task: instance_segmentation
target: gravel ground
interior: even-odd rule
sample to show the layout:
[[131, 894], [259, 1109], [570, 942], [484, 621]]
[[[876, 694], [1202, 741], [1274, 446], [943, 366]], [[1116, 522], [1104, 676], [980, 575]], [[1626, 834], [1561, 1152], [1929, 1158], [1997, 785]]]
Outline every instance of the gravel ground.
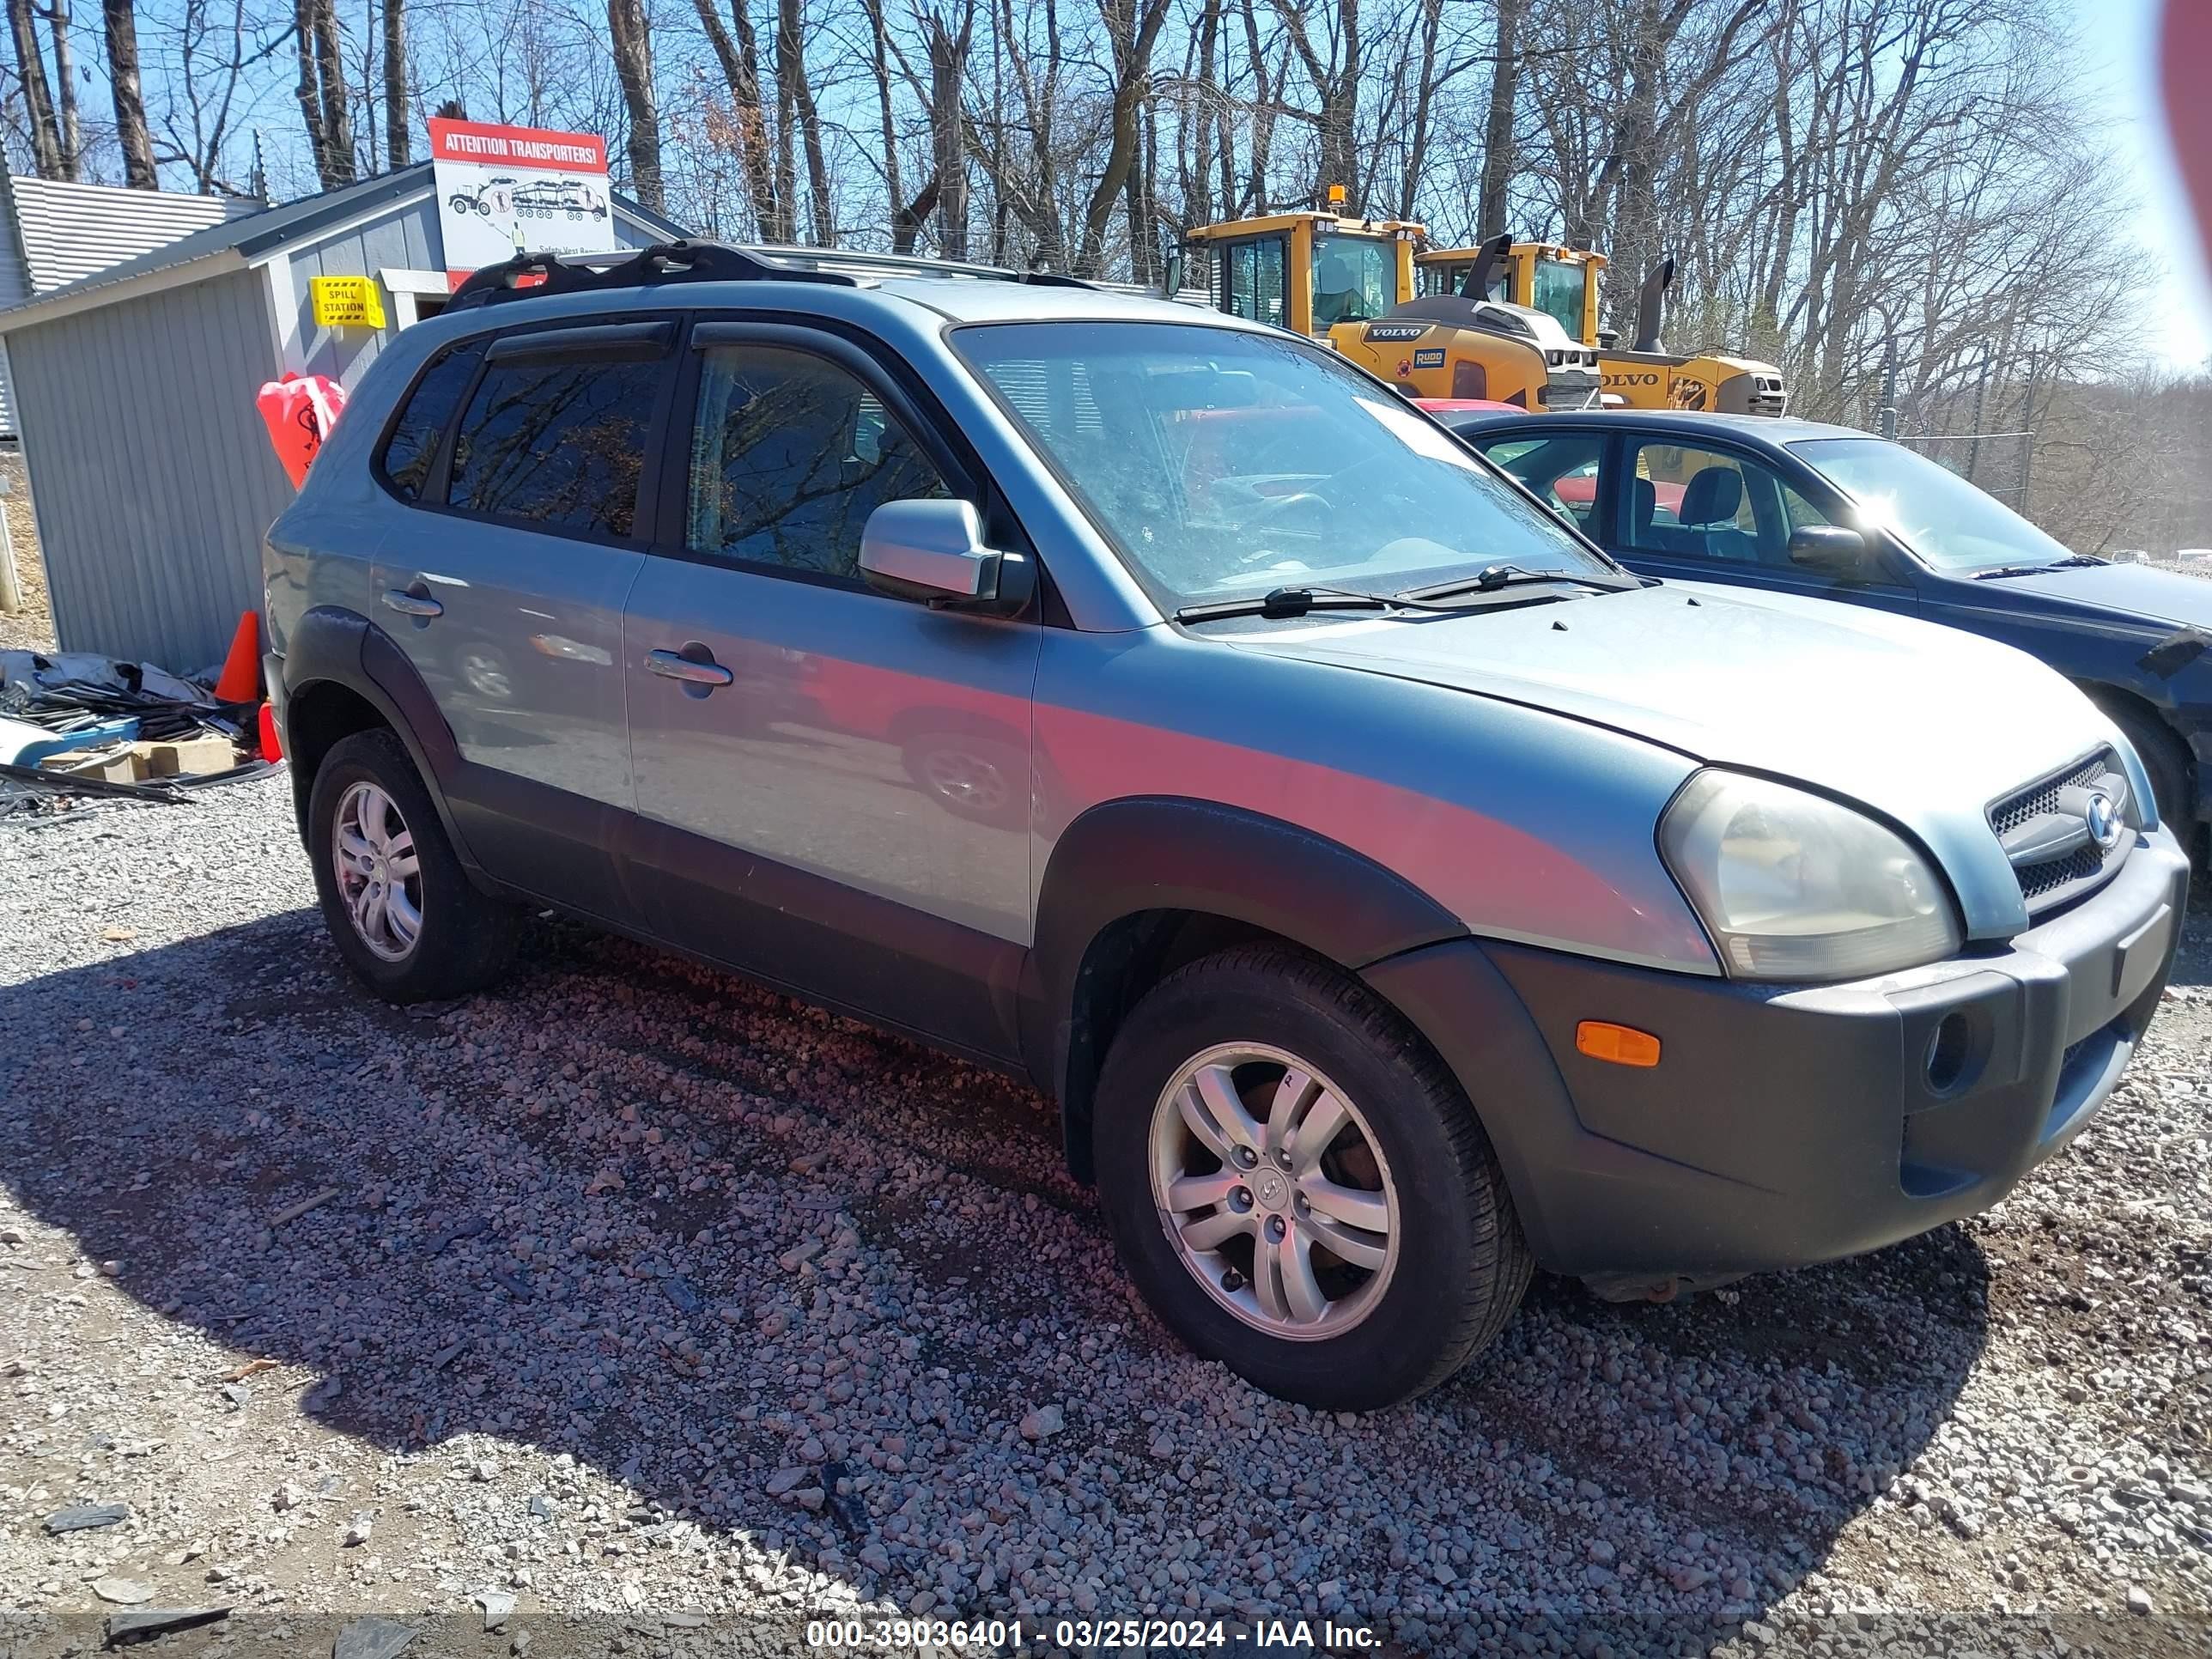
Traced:
[[[234, 1609], [154, 1651], [328, 1652], [332, 1630], [373, 1613], [418, 1632], [411, 1653], [799, 1652], [809, 1613], [1058, 1618], [1201, 1615], [1255, 1644], [1275, 1618], [1364, 1629], [1390, 1653], [2203, 1653], [2212, 1642], [2212, 1154], [2203, 1120], [2212, 1054], [2212, 933], [2200, 921], [2146, 1051], [2097, 1125], [1993, 1214], [1853, 1263], [1761, 1279], [1670, 1307], [1613, 1308], [1546, 1279], [1498, 1346], [1429, 1399], [1362, 1419], [1284, 1406], [1182, 1353], [1128, 1294], [1090, 1197], [1060, 1173], [1051, 1111], [1024, 1088], [677, 960], [563, 924], [538, 923], [517, 977], [494, 995], [402, 1013], [356, 991], [326, 945], [278, 777], [171, 808], [110, 805], [0, 823], [0, 1651], [61, 1651], [136, 1604]], [[58, 1510], [121, 1504], [118, 1523], [53, 1534]]]
[[14, 615], [0, 611], [0, 649], [49, 649], [54, 643], [47, 589], [26, 470], [20, 451], [0, 451], [0, 475], [9, 482], [10, 492], [0, 503], [0, 511], [5, 511], [24, 606]]

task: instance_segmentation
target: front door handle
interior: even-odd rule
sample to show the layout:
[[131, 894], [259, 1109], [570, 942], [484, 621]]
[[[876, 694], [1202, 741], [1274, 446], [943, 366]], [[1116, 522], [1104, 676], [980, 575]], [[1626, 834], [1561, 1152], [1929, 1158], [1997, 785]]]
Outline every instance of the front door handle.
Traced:
[[695, 642], [687, 645], [679, 652], [657, 648], [647, 654], [647, 667], [654, 674], [708, 690], [731, 684], [734, 677], [731, 670], [714, 662], [708, 648]]
[[411, 617], [426, 620], [442, 616], [442, 604], [425, 593], [391, 588], [382, 594], [382, 603], [386, 608]]

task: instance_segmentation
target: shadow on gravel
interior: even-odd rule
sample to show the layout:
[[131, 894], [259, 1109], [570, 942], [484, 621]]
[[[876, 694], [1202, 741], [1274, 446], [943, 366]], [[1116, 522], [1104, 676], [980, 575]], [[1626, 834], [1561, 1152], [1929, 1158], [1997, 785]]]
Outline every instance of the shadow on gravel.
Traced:
[[[1765, 1279], [1674, 1307], [1611, 1308], [1547, 1279], [1498, 1346], [1428, 1400], [1361, 1421], [1285, 1407], [1189, 1358], [1133, 1303], [1088, 1197], [1060, 1174], [1051, 1110], [1028, 1089], [655, 953], [560, 925], [537, 929], [523, 970], [499, 994], [430, 1010], [389, 1010], [344, 980], [310, 911], [33, 981], [9, 993], [16, 1047], [0, 1061], [0, 1167], [24, 1206], [74, 1237], [139, 1303], [231, 1348], [319, 1372], [299, 1408], [326, 1426], [400, 1452], [478, 1433], [590, 1461], [658, 1507], [589, 1527], [493, 1486], [456, 1486], [504, 1504], [488, 1535], [672, 1547], [688, 1521], [709, 1537], [791, 1551], [821, 1571], [938, 1614], [1213, 1613], [1366, 1622], [1413, 1653], [1568, 1650], [1595, 1630], [1621, 1651], [1705, 1652], [1824, 1565], [1846, 1523], [1887, 1490], [1941, 1425], [1984, 1343], [1988, 1279], [1979, 1251], [1954, 1228], [1852, 1264]], [[1066, 1427], [1033, 1439], [1045, 1405], [1060, 1406]], [[225, 1410], [215, 1376], [188, 1383]]]

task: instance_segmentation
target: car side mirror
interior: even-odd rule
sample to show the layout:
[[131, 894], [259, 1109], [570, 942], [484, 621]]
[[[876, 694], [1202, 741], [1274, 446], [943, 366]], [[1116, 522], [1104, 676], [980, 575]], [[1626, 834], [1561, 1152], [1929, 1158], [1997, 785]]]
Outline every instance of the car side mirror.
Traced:
[[1806, 525], [1793, 530], [1787, 545], [1791, 562], [1817, 573], [1844, 579], [1859, 579], [1868, 574], [1869, 545], [1863, 533], [1848, 526], [1828, 525]]
[[1009, 557], [985, 545], [980, 514], [970, 501], [939, 499], [911, 499], [883, 503], [872, 510], [863, 528], [859, 558], [860, 570], [871, 586], [888, 595], [933, 605], [987, 605], [1000, 599], [1002, 571]]

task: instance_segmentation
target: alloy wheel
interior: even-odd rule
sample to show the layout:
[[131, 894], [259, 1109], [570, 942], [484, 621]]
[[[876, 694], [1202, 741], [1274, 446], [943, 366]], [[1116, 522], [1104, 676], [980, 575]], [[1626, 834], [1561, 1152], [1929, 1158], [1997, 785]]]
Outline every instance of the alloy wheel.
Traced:
[[332, 856], [338, 892], [356, 933], [373, 953], [387, 962], [402, 962], [416, 949], [422, 923], [422, 878], [413, 836], [393, 799], [376, 783], [364, 781], [350, 785], [341, 798], [334, 820]]
[[1160, 1220], [1184, 1264], [1212, 1298], [1243, 1322], [1270, 1336], [1293, 1340], [1324, 1340], [1341, 1334], [1365, 1319], [1385, 1294], [1397, 1262], [1400, 1210], [1392, 1176], [1370, 1127], [1353, 1101], [1322, 1073], [1287, 1051], [1253, 1042], [1211, 1047], [1181, 1066], [1155, 1103], [1151, 1134], [1151, 1180]]

